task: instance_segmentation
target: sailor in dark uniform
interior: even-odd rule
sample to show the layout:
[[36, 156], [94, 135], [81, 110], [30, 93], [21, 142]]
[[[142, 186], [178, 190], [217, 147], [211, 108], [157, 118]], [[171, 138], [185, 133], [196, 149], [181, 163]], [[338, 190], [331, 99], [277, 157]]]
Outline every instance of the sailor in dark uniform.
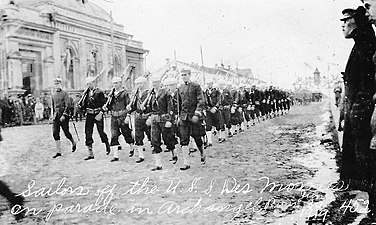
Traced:
[[150, 115], [150, 107], [148, 107], [147, 103], [150, 92], [147, 88], [147, 79], [144, 77], [139, 77], [134, 81], [136, 89], [131, 98], [131, 102], [127, 107], [129, 113], [135, 112], [135, 144], [137, 147], [139, 157], [136, 161], [136, 163], [142, 163], [145, 159], [144, 152], [144, 143], [145, 133], [150, 141], [150, 133], [151, 127], [146, 124], [147, 120]]
[[190, 135], [194, 138], [196, 144], [200, 152], [201, 159], [201, 163], [204, 164], [206, 163], [206, 156], [204, 152], [203, 143], [202, 137], [205, 135], [205, 127], [203, 127], [202, 122], [204, 103], [203, 92], [199, 84], [191, 81], [191, 70], [181, 70], [181, 78], [184, 83], [178, 88], [179, 116], [179, 125], [180, 143], [182, 148], [184, 163], [183, 167], [179, 168], [182, 170], [186, 170], [190, 168], [189, 153], [189, 147]]
[[223, 120], [222, 120], [219, 109], [220, 107], [221, 95], [220, 91], [215, 88], [213, 88], [213, 83], [214, 82], [210, 81], [207, 83], [208, 87], [204, 92], [204, 96], [206, 99], [206, 130], [207, 142], [206, 147], [208, 147], [212, 146], [212, 127], [214, 126], [216, 130], [217, 133], [219, 134], [221, 130], [224, 126]]
[[129, 157], [133, 156], [134, 152], [134, 140], [132, 136], [132, 132], [129, 126], [128, 111], [126, 107], [130, 102], [130, 98], [128, 93], [122, 86], [122, 79], [119, 77], [113, 77], [112, 80], [113, 89], [110, 94], [108, 102], [108, 105], [102, 107], [104, 111], [111, 110], [111, 141], [110, 145], [114, 154], [114, 158], [110, 162], [114, 162], [119, 160], [119, 153], [118, 153], [120, 145], [119, 140], [119, 136], [122, 134], [126, 142], [129, 145], [130, 151]]
[[60, 126], [64, 133], [67, 138], [72, 144], [72, 152], [76, 151], [76, 143], [71, 134], [69, 130], [69, 121], [72, 115], [70, 113], [73, 107], [69, 95], [66, 91], [62, 90], [62, 81], [59, 77], [54, 80], [55, 90], [56, 90], [52, 97], [53, 116], [52, 117], [53, 135], [56, 145], [57, 153], [52, 157], [55, 158], [62, 156], [61, 150], [60, 131]]
[[[172, 97], [168, 89], [161, 88], [161, 82], [159, 77], [155, 78], [151, 78], [152, 84], [152, 94], [150, 99], [151, 111], [151, 138], [153, 149], [152, 153], [155, 157], [156, 165], [150, 170], [154, 171], [162, 169], [161, 156], [162, 149], [161, 146], [162, 142], [161, 141], [162, 139], [168, 150], [169, 151], [174, 151], [177, 143], [173, 126], [175, 120], [175, 116], [173, 106], [174, 106]], [[177, 156], [173, 160], [177, 161]]]
[[89, 156], [84, 159], [89, 160], [94, 159], [93, 149], [93, 145], [94, 141], [92, 137], [93, 133], [94, 124], [96, 124], [97, 129], [101, 139], [102, 143], [104, 143], [106, 147], [106, 155], [110, 154], [110, 146], [107, 135], [104, 131], [103, 106], [107, 102], [103, 91], [96, 87], [95, 86], [95, 77], [86, 77], [86, 83], [87, 87], [85, 100], [84, 98], [83, 102], [83, 106], [78, 106], [86, 111], [85, 132], [85, 143], [88, 149]]

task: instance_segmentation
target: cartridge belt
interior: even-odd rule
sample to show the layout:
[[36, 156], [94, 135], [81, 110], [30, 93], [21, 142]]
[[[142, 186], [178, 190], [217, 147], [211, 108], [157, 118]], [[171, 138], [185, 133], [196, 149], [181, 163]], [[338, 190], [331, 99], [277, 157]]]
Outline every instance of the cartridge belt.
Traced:
[[91, 114], [99, 114], [97, 113], [101, 112], [101, 108], [91, 109], [92, 108], [87, 108], [86, 111], [86, 113]]
[[111, 111], [111, 115], [115, 117], [118, 117], [123, 116], [127, 114], [127, 110], [122, 110], [118, 111]]

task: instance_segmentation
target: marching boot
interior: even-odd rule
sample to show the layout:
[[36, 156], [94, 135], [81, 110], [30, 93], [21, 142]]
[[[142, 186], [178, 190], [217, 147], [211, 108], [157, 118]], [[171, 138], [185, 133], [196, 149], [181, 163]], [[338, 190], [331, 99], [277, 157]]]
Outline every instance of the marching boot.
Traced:
[[236, 127], [235, 126], [237, 125], [233, 125], [231, 128], [231, 131], [232, 135], [236, 135], [237, 133]]
[[70, 140], [72, 144], [72, 152], [75, 152], [77, 147], [76, 145], [78, 144], [74, 141], [73, 137], [71, 140], [70, 138]]
[[56, 158], [62, 156], [61, 151], [61, 141], [59, 140], [54, 141], [56, 142], [56, 148], [57, 152], [56, 155], [53, 156], [53, 158]]
[[[206, 135], [202, 137], [203, 142], [204, 144], [204, 148], [206, 148], [208, 143], [208, 140]], [[205, 132], [206, 132], [206, 131], [205, 130]]]
[[155, 153], [157, 154], [154, 154], [156, 164], [157, 165], [150, 170], [153, 171], [162, 170], [162, 166], [160, 153]]
[[201, 164], [206, 164], [206, 154], [205, 154], [203, 146], [202, 146], [198, 147], [198, 148], [200, 152], [201, 160]]
[[249, 123], [247, 122], [243, 122], [242, 121], [241, 126], [242, 131], [245, 131], [245, 123]]
[[208, 148], [206, 147], [211, 147], [212, 145], [212, 132], [211, 131], [207, 131], [206, 134], [207, 138], [207, 142], [205, 147]]
[[134, 153], [134, 145], [133, 144], [129, 144], [130, 152], [129, 153], [129, 157], [133, 157]]
[[106, 150], [106, 155], [109, 155], [111, 151], [111, 148], [109, 142], [107, 142], [109, 141], [105, 142]]
[[87, 146], [88, 150], [89, 156], [84, 159], [85, 160], [89, 160], [94, 159], [93, 149], [92, 145], [89, 145]]
[[137, 162], [135, 163], [140, 163], [144, 161], [145, 159], [145, 157], [143, 151], [144, 147], [143, 149], [143, 145], [139, 146], [137, 146], [137, 148], [139, 155], [139, 159], [135, 161]]
[[172, 157], [170, 160], [173, 164], [176, 164], [178, 159], [177, 152], [176, 151], [176, 147], [175, 149], [171, 149]]
[[72, 144], [72, 152], [75, 152], [77, 148], [77, 144], [74, 140], [73, 138], [69, 139], [69, 140]]
[[190, 169], [189, 156], [189, 146], [183, 146], [181, 147], [182, 151], [183, 157], [184, 162], [183, 167], [180, 168], [180, 170], [185, 170]]
[[218, 132], [218, 142], [221, 143], [223, 142], [222, 138], [222, 134], [223, 132], [224, 131], [220, 130]]
[[189, 148], [189, 156], [192, 152], [193, 153], [197, 151], [197, 147], [196, 143], [192, 137], [190, 137]]
[[114, 149], [112, 150], [114, 154], [113, 153], [114, 158], [110, 161], [112, 162], [119, 161], [119, 155], [118, 150], [119, 152], [118, 146], [113, 146], [112, 148]]
[[225, 142], [225, 131], [220, 130], [219, 133], [219, 143], [221, 143]]
[[231, 128], [226, 128], [228, 134], [228, 138], [229, 138], [233, 137], [233, 135], [231, 131]]

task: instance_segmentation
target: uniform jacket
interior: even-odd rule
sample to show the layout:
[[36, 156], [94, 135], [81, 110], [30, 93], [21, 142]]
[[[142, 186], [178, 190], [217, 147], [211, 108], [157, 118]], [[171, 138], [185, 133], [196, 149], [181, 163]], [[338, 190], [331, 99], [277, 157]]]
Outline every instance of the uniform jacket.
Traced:
[[171, 96], [168, 91], [164, 89], [159, 89], [161, 90], [158, 90], [157, 94], [153, 94], [151, 102], [152, 102], [151, 109], [152, 113], [159, 114], [159, 115], [166, 114], [170, 114], [170, 113], [173, 109], [173, 103], [171, 97]]
[[104, 94], [103, 91], [98, 88], [94, 88], [93, 90], [88, 93], [84, 101], [83, 108], [85, 109], [89, 108], [92, 109], [96, 109], [100, 108], [106, 103], [106, 99]]
[[211, 108], [213, 107], [217, 107], [217, 109], [220, 105], [221, 98], [221, 94], [220, 91], [214, 88], [210, 89], [205, 90], [205, 95], [204, 95], [206, 99], [206, 103], [207, 107]]
[[233, 103], [234, 102], [233, 97], [229, 90], [228, 89], [224, 89], [221, 96], [221, 105], [224, 106], [231, 106]]
[[233, 97], [233, 104], [237, 104], [237, 106], [240, 102], [240, 95], [239, 91], [235, 90], [234, 89], [231, 93]]
[[186, 84], [184, 83], [178, 88], [179, 104], [180, 119], [184, 120], [189, 119], [193, 116], [196, 110], [201, 111], [204, 109], [204, 105], [205, 105], [204, 101], [203, 92], [199, 84], [198, 84], [194, 82], [189, 82]]
[[249, 94], [246, 90], [242, 90], [244, 91], [239, 92], [240, 97], [239, 104], [242, 106], [244, 106], [249, 103]]
[[152, 110], [151, 109], [148, 104], [145, 105], [146, 109], [145, 110], [141, 110], [140, 108], [141, 104], [143, 104], [146, 98], [148, 98], [149, 94], [149, 90], [146, 89], [142, 91], [141, 95], [139, 94], [136, 95], [136, 103], [137, 105], [136, 112], [141, 113], [148, 113]]
[[68, 116], [70, 111], [71, 111], [72, 106], [72, 102], [70, 100], [69, 94], [65, 91], [60, 89], [60, 91], [56, 91], [52, 97], [52, 104], [54, 112], [54, 119], [58, 119], [59, 118], [64, 114]]
[[109, 106], [109, 109], [113, 111], [119, 111], [126, 110], [126, 106], [130, 103], [130, 99], [129, 95], [127, 91], [123, 89], [116, 94], [114, 94], [114, 96]]

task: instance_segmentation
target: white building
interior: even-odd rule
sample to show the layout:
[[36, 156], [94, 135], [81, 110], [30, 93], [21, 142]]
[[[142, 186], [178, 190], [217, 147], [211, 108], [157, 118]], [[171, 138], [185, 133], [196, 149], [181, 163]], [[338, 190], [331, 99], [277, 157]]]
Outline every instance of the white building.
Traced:
[[108, 89], [113, 75], [120, 75], [127, 68], [125, 76], [130, 76], [127, 85], [131, 85], [136, 77], [144, 73], [144, 54], [148, 51], [143, 49], [142, 42], [133, 40], [132, 35], [125, 33], [122, 25], [113, 22], [111, 15], [103, 9], [87, 0], [15, 0], [6, 2], [1, 11], [2, 19], [0, 26], [1, 33], [0, 40], [0, 87], [6, 94], [18, 91], [22, 88], [33, 94], [38, 95], [49, 90], [55, 77], [62, 77], [65, 89], [74, 92], [78, 92], [85, 88], [85, 78], [89, 75], [96, 75], [101, 71], [105, 71], [99, 79], [99, 86], [103, 89]]
[[250, 69], [246, 69], [242, 70], [238, 69], [233, 69], [216, 66], [212, 68], [211, 67], [201, 66], [197, 63], [188, 63], [175, 60], [172, 61], [167, 58], [166, 65], [151, 73], [151, 77], [159, 77], [162, 81], [169, 77], [173, 77], [179, 80], [179, 83], [181, 83], [179, 73], [182, 69], [186, 69], [191, 70], [191, 79], [196, 82], [203, 86], [210, 81], [217, 84], [223, 82], [228, 82], [234, 84], [242, 84], [240, 83], [249, 84], [254, 83], [259, 86], [267, 85], [265, 81], [253, 77], [252, 73]]

